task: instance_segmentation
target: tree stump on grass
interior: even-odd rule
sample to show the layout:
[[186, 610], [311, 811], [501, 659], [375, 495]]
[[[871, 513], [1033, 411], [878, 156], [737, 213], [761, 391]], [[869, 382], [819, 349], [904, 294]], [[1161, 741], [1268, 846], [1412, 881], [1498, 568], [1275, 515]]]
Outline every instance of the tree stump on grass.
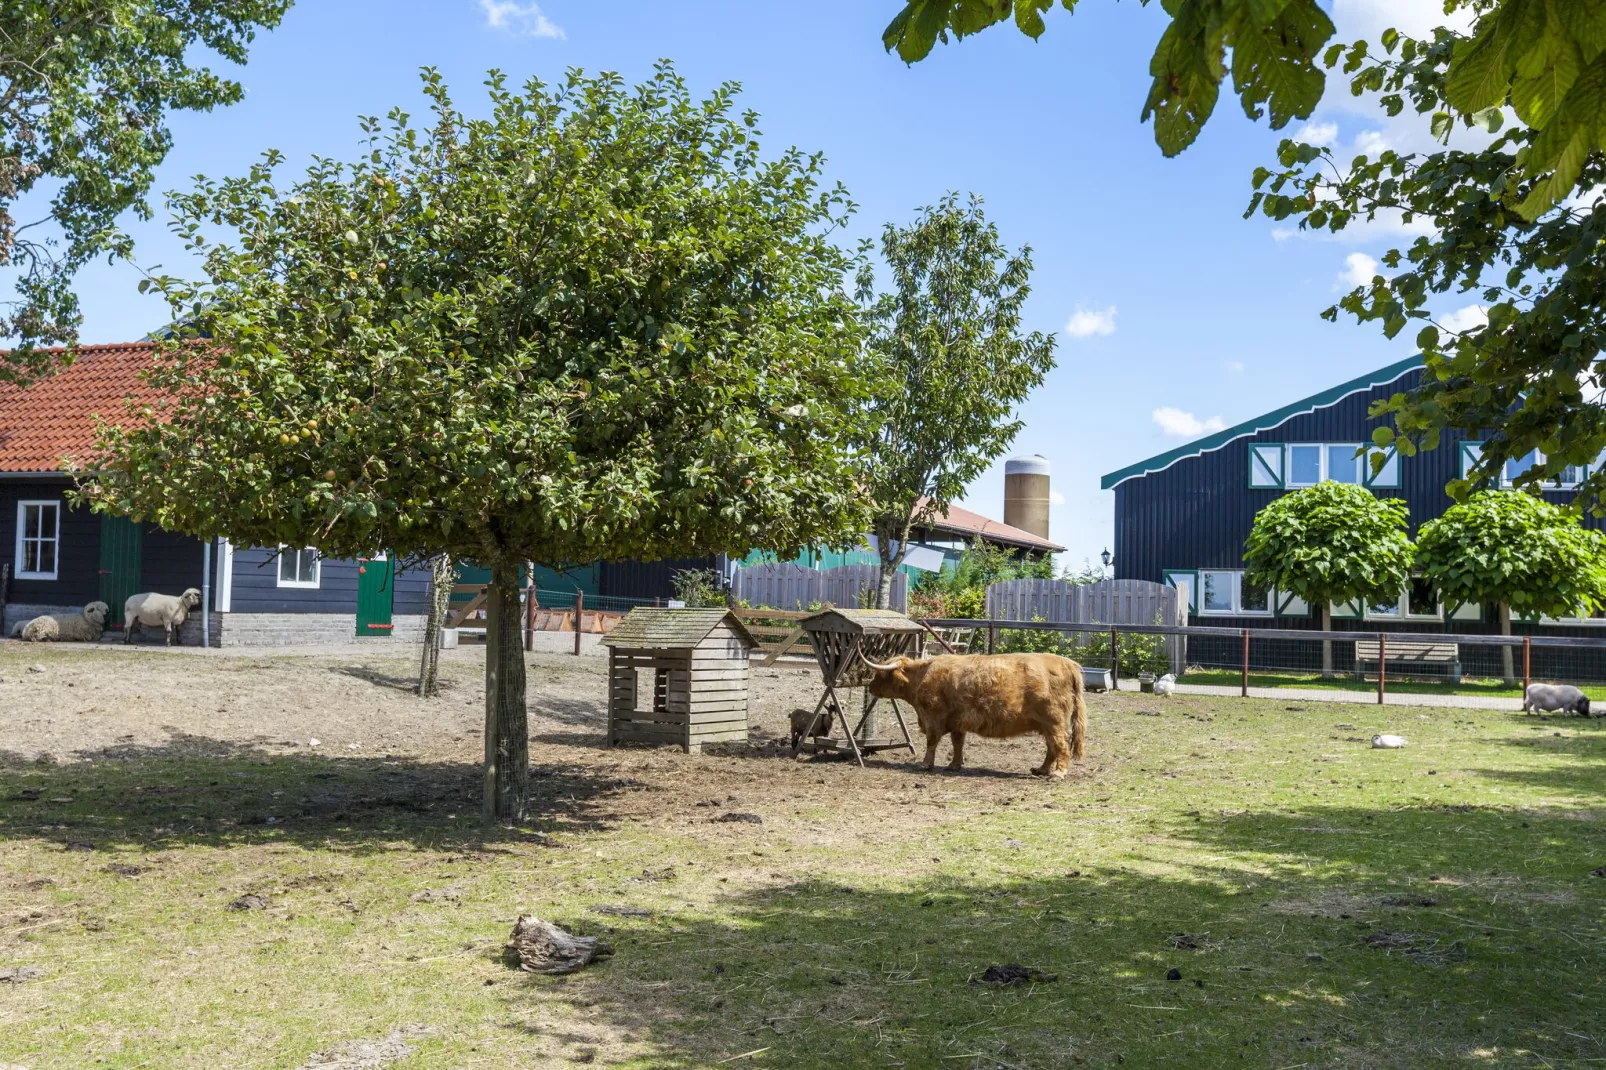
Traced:
[[613, 955], [613, 948], [594, 937], [575, 936], [548, 922], [543, 921], [533, 915], [520, 915], [506, 947], [510, 957], [516, 959], [520, 969], [530, 972], [558, 975], [576, 972], [598, 958]]

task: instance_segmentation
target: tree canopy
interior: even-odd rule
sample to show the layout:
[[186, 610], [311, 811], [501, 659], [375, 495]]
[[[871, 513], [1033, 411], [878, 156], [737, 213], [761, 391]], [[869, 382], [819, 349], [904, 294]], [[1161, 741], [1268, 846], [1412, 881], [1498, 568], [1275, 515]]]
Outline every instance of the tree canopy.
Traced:
[[1431, 582], [1446, 605], [1502, 605], [1524, 615], [1587, 616], [1606, 603], [1606, 535], [1583, 527], [1575, 514], [1526, 492], [1488, 490], [1476, 493], [1422, 526], [1416, 544], [1415, 567]]
[[869, 328], [863, 370], [872, 387], [871, 419], [860, 443], [861, 476], [870, 500], [882, 571], [878, 606], [885, 607], [895, 571], [906, 555], [910, 529], [939, 515], [1008, 447], [1022, 425], [1014, 411], [1054, 366], [1055, 339], [1040, 332], [1022, 332], [1022, 309], [1030, 291], [1030, 248], [1010, 253], [974, 196], [965, 205], [952, 193], [936, 205], [923, 208], [910, 226], [886, 225], [880, 247], [891, 281], [887, 292], [876, 293], [874, 272], [867, 264], [859, 275], [859, 294]]
[[[350, 165], [322, 159], [281, 190], [274, 152], [248, 173], [171, 198], [176, 231], [204, 256], [205, 280], [157, 279], [177, 318], [212, 343], [174, 341], [151, 379], [172, 402], [101, 434], [103, 456], [82, 491], [97, 508], [141, 518], [173, 530], [256, 545], [312, 546], [343, 557], [386, 549], [406, 561], [446, 552], [492, 568], [494, 613], [514, 614], [518, 565], [664, 558], [847, 541], [869, 521], [846, 447], [862, 420], [862, 389], [851, 367], [862, 335], [848, 282], [855, 264], [830, 238], [852, 209], [843, 189], [823, 183], [824, 159], [795, 150], [762, 155], [757, 115], [737, 112], [733, 84], [697, 101], [668, 63], [632, 90], [615, 75], [572, 72], [556, 87], [534, 79], [517, 92], [493, 71], [488, 116], [471, 119], [457, 110], [437, 73], [424, 74], [435, 122], [420, 132], [402, 112], [364, 122], [371, 149]], [[523, 664], [515, 624], [488, 657], [487, 757], [524, 776]], [[521, 815], [525, 789], [498, 773], [496, 817]]]
[[1246, 582], [1296, 596], [1324, 615], [1330, 604], [1360, 600], [1365, 604], [1396, 601], [1409, 578], [1413, 553], [1407, 535], [1407, 506], [1398, 499], [1380, 499], [1360, 485], [1326, 481], [1275, 499], [1257, 514], [1245, 548]]
[[[52, 357], [37, 347], [74, 342], [81, 313], [71, 284], [77, 270], [100, 255], [129, 256], [132, 244], [116, 230], [116, 219], [127, 210], [149, 217], [145, 196], [172, 141], [165, 119], [171, 110], [207, 110], [239, 101], [243, 87], [187, 60], [191, 51], [201, 47], [242, 65], [256, 31], [277, 27], [292, 0], [7, 0], [0, 4], [0, 262], [19, 273], [16, 299], [0, 318], [0, 333], [21, 343], [0, 362], [0, 380], [25, 380], [47, 371]], [[32, 230], [46, 219], [20, 222], [11, 213], [41, 183], [54, 187], [47, 216], [54, 233]]]

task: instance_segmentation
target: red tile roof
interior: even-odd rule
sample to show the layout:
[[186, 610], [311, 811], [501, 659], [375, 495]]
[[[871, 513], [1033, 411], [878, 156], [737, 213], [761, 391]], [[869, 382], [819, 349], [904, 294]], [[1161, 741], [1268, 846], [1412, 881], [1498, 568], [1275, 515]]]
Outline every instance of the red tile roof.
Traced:
[[968, 538], [981, 537], [984, 541], [1029, 549], [1062, 552], [1064, 547], [1022, 529], [996, 521], [957, 506], [951, 506], [945, 513], [929, 522], [929, 530], [935, 534], [956, 535]]
[[65, 457], [85, 461], [92, 451], [97, 416], [112, 421], [125, 414], [124, 400], [153, 401], [159, 395], [139, 379], [139, 373], [150, 366], [156, 347], [151, 341], [79, 347], [75, 362], [26, 389], [0, 383], [0, 472], [53, 472], [65, 470]]

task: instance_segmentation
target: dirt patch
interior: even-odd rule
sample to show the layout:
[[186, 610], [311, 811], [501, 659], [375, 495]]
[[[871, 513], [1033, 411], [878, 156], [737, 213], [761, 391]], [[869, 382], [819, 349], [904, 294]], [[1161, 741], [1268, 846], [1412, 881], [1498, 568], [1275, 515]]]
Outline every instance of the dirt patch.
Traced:
[[376, 1070], [413, 1054], [414, 1049], [407, 1041], [429, 1034], [430, 1030], [416, 1027], [397, 1031], [380, 1040], [351, 1040], [316, 1054], [298, 1070]]

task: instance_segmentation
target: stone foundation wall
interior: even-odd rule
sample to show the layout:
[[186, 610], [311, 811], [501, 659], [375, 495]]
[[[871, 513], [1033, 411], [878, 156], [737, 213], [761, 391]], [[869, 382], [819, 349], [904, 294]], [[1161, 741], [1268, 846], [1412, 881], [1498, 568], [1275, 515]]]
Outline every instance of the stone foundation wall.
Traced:
[[212, 616], [212, 645], [223, 647], [254, 646], [291, 646], [344, 645], [358, 642], [388, 645], [421, 642], [425, 621], [423, 615], [398, 615], [393, 618], [394, 628], [380, 637], [357, 639], [355, 614], [291, 613], [219, 613]]

